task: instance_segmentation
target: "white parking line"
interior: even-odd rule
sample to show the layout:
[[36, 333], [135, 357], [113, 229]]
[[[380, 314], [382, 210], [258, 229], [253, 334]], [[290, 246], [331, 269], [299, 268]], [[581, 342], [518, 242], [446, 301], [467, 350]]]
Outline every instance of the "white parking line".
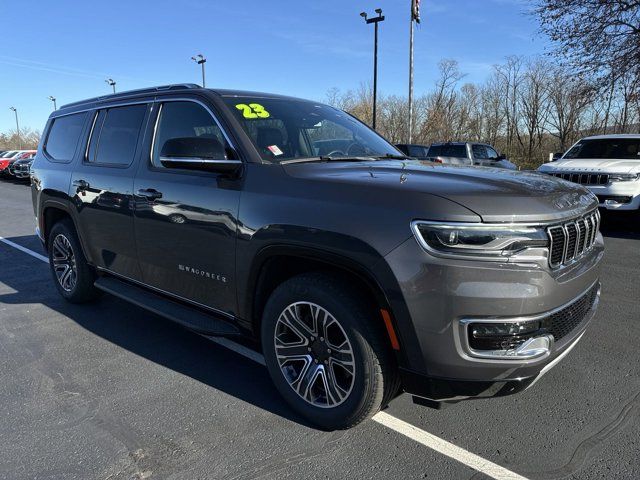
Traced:
[[518, 474], [485, 459], [436, 436], [418, 428], [406, 422], [384, 412], [379, 412], [373, 418], [373, 420], [427, 447], [440, 453], [492, 478], [502, 480], [526, 480], [526, 478]]
[[[410, 424], [384, 412], [378, 412], [372, 419], [378, 423], [439, 453], [497, 480], [527, 480], [526, 478], [494, 463]], [[212, 341], [245, 357], [264, 366], [265, 362], [263, 355], [244, 346], [222, 337], [207, 337]], [[4, 238], [0, 236], [0, 241], [27, 254], [49, 264], [48, 258]]]
[[47, 257], [37, 253], [13, 242], [4, 238], [0, 236], [0, 241], [10, 246], [30, 255], [44, 262], [49, 263], [49, 261]]

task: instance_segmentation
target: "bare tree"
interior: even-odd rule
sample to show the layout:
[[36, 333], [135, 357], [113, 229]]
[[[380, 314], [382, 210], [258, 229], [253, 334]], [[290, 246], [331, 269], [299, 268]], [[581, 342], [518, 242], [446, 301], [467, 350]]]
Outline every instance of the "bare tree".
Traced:
[[603, 81], [602, 87], [606, 88], [608, 75], [613, 72], [615, 79], [624, 73], [633, 75], [637, 79], [640, 75], [640, 0], [538, 0], [535, 12], [541, 24], [541, 28], [557, 45], [556, 54], [565, 61], [572, 70], [590, 75], [599, 75]]
[[593, 101], [594, 89], [582, 76], [571, 76], [567, 77], [565, 72], [557, 67], [552, 70], [549, 80], [548, 98], [549, 102], [549, 111], [547, 131], [559, 140], [559, 151], [565, 151], [576, 140], [579, 135], [581, 124], [586, 107]]

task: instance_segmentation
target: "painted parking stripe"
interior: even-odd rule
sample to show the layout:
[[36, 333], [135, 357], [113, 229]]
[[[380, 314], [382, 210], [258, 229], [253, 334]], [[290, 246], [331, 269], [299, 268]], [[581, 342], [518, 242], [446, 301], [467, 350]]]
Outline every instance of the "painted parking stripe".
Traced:
[[47, 257], [40, 254], [24, 247], [9, 240], [5, 238], [0, 236], [0, 241], [29, 255], [38, 259], [44, 262], [49, 263], [49, 261]]
[[526, 478], [509, 470], [438, 437], [384, 412], [379, 412], [372, 419], [388, 428], [397, 432], [423, 445], [463, 464], [490, 477], [500, 480], [526, 480]]
[[[406, 422], [384, 412], [378, 412], [372, 419], [378, 423], [439, 453], [497, 480], [528, 480], [520, 475], [483, 458]], [[265, 362], [263, 355], [242, 345], [221, 337], [207, 337], [213, 342], [237, 353], [255, 362], [264, 366]], [[0, 236], [0, 241], [49, 264], [48, 258], [4, 238]]]

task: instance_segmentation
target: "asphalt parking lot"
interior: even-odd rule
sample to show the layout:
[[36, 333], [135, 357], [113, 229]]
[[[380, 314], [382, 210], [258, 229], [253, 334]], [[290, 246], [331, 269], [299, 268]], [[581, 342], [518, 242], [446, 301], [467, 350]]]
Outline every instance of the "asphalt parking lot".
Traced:
[[[603, 292], [599, 310], [584, 338], [566, 358], [529, 390], [512, 397], [461, 403], [439, 410], [414, 405], [406, 394], [395, 399], [383, 415], [349, 431], [321, 432], [306, 425], [280, 399], [262, 364], [108, 295], [92, 305], [69, 305], [56, 293], [47, 264], [36, 256], [44, 253], [35, 234], [29, 186], [0, 179], [0, 238], [0, 291], [0, 479], [143, 479], [370, 478], [484, 479], [488, 477], [545, 479], [640, 478], [640, 356], [637, 349], [640, 336], [640, 219], [605, 217], [603, 226], [607, 248], [602, 274]], [[391, 419], [406, 422], [400, 432], [384, 425]], [[492, 470], [492, 463], [504, 469]]]

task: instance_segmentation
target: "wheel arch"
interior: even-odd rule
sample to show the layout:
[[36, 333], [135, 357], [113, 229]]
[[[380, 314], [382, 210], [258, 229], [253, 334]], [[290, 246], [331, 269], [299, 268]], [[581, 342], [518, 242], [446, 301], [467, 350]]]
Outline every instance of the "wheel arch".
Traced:
[[[256, 256], [252, 264], [244, 297], [241, 301], [247, 322], [246, 327], [250, 329], [255, 337], [259, 338], [263, 311], [269, 297], [279, 284], [297, 275], [314, 271], [320, 271], [339, 276], [347, 280], [361, 292], [374, 305], [383, 329], [385, 329], [384, 320], [379, 310], [384, 309], [391, 312], [390, 303], [381, 284], [370, 269], [356, 261], [338, 254], [317, 248], [281, 244], [264, 247]], [[390, 348], [392, 341], [388, 338]]]
[[68, 218], [72, 223], [84, 254], [91, 264], [90, 258], [88, 255], [88, 250], [85, 245], [72, 211], [62, 202], [50, 200], [44, 203], [40, 216], [40, 228], [45, 250], [48, 251], [48, 242], [50, 231], [56, 223]]

